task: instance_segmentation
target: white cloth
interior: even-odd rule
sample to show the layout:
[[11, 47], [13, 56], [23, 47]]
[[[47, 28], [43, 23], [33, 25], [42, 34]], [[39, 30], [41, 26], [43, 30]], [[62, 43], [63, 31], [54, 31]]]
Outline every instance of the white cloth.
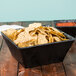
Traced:
[[23, 26], [17, 25], [1, 25], [0, 28], [0, 34], [1, 36], [1, 31], [3, 31], [11, 28], [16, 29], [21, 28], [25, 28]]

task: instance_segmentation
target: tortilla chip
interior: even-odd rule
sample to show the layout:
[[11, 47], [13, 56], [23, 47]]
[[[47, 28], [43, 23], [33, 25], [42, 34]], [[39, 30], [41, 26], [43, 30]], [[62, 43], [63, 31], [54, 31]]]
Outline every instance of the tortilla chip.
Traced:
[[56, 42], [62, 41], [57, 37], [55, 36], [53, 37]]
[[31, 30], [33, 31], [29, 31], [29, 34], [32, 36], [38, 35], [36, 34], [36, 30]]
[[8, 36], [8, 38], [12, 39], [10, 40], [15, 40], [17, 37], [16, 38], [17, 34], [17, 30], [13, 29], [9, 29], [5, 31], [2, 32], [7, 36]]
[[23, 47], [34, 46], [35, 45], [35, 41], [37, 40], [32, 39], [32, 40], [25, 42], [19, 43], [18, 45], [19, 47]]
[[43, 34], [43, 35], [47, 35], [45, 31], [43, 29], [37, 28], [37, 32]]
[[48, 40], [47, 40], [45, 35], [39, 34], [38, 35], [38, 44], [44, 44], [48, 43]]
[[21, 29], [17, 30], [17, 32], [18, 34], [24, 31], [24, 29]]
[[29, 27], [33, 28], [37, 28], [43, 25], [40, 23], [31, 23], [33, 24], [29, 24]]
[[53, 27], [51, 27], [49, 28], [53, 30], [50, 31], [54, 31], [55, 35], [57, 34], [58, 35], [62, 37], [65, 37], [66, 38], [64, 34], [62, 33], [64, 32], [61, 32], [57, 29]]
[[36, 36], [32, 36], [28, 33], [24, 32], [21, 32], [18, 36], [16, 40], [14, 41], [15, 43], [16, 44], [28, 41], [32, 39], [38, 40], [37, 39], [37, 34]]
[[49, 43], [55, 42], [54, 41], [53, 36], [51, 34], [49, 37]]
[[32, 23], [34, 24], [30, 24], [29, 27], [27, 27], [25, 28], [25, 32], [28, 32], [34, 30], [42, 25], [40, 24], [42, 23]]
[[22, 47], [20, 48], [24, 47], [28, 47], [29, 45], [24, 42], [20, 43], [18, 43], [18, 47]]
[[61, 36], [57, 36], [62, 40], [60, 41], [68, 40], [68, 39], [60, 37]]

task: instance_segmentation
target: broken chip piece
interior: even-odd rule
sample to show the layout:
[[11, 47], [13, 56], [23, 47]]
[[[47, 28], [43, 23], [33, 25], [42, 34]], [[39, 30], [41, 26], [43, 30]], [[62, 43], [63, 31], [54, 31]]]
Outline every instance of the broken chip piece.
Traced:
[[46, 35], [43, 35], [39, 33], [38, 36], [38, 44], [44, 44], [48, 43], [48, 40], [46, 39]]

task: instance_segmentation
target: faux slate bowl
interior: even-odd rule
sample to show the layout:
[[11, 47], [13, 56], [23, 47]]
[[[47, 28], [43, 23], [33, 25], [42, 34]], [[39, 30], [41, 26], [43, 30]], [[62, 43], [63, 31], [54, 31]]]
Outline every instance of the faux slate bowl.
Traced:
[[[54, 20], [54, 26], [59, 29], [68, 34], [74, 37], [76, 37], [76, 20]], [[69, 25], [68, 27], [68, 25], [64, 26], [57, 26], [57, 23], [69, 23], [69, 22], [74, 23], [72, 27], [70, 24]]]
[[21, 48], [19, 47], [15, 44], [14, 43], [14, 42], [9, 39], [6, 35], [2, 33], [2, 35], [8, 46], [12, 55], [14, 56], [16, 60], [26, 68], [32, 68], [33, 67], [45, 65], [53, 63], [62, 62], [67, 52], [71, 46], [74, 40], [75, 39], [71, 36], [65, 33], [64, 34], [69, 40], [58, 42], [51, 43], [45, 44], [34, 46]]
[[55, 27], [61, 30], [70, 35], [74, 37], [76, 37], [76, 26], [60, 26], [62, 27], [57, 26]]

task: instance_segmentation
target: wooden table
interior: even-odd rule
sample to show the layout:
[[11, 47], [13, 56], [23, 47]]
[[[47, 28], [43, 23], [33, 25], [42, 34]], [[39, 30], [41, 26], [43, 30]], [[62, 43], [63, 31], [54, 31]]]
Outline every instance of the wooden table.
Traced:
[[63, 62], [52, 64], [41, 66], [33, 68], [29, 68], [27, 69], [22, 67], [14, 58], [11, 54], [8, 47], [7, 46], [5, 42], [0, 35], [0, 76], [76, 76], [76, 42], [73, 43], [72, 46], [66, 56]]

